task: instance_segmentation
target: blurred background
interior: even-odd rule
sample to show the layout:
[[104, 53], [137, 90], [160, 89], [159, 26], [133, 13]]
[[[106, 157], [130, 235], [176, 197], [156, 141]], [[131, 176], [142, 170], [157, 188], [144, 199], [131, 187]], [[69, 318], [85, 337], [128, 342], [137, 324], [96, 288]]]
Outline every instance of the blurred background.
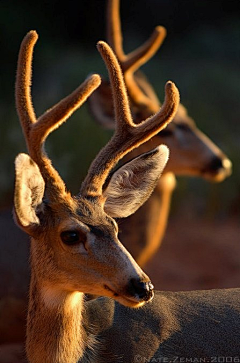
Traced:
[[[239, 286], [240, 280], [240, 92], [240, 6], [239, 0], [131, 0], [121, 0], [121, 13], [125, 51], [129, 52], [147, 39], [156, 25], [164, 25], [169, 33], [157, 55], [142, 68], [162, 101], [165, 82], [170, 79], [176, 83], [180, 91], [181, 101], [187, 108], [190, 115], [201, 129], [223, 150], [233, 163], [233, 174], [221, 184], [212, 184], [200, 179], [178, 177], [178, 186], [174, 193], [170, 219], [164, 243], [151, 265], [146, 269], [159, 289], [181, 290], [185, 289]], [[106, 75], [105, 67], [95, 47], [98, 40], [105, 40], [105, 0], [84, 0], [64, 2], [56, 1], [0, 0], [0, 45], [1, 49], [0, 126], [0, 296], [0, 323], [5, 324], [1, 311], [6, 295], [11, 299], [22, 298], [22, 284], [28, 284], [28, 239], [14, 225], [11, 214], [13, 199], [14, 171], [14, 159], [17, 154], [26, 150], [14, 103], [14, 85], [18, 50], [24, 35], [31, 29], [37, 30], [39, 37], [34, 53], [32, 94], [36, 114], [39, 115], [73, 90], [92, 72]], [[47, 142], [47, 151], [71, 191], [76, 193], [92, 159], [109, 138], [111, 133], [100, 128], [90, 116], [87, 106], [83, 106], [68, 122], [50, 136]], [[0, 328], [0, 343], [5, 341]]]

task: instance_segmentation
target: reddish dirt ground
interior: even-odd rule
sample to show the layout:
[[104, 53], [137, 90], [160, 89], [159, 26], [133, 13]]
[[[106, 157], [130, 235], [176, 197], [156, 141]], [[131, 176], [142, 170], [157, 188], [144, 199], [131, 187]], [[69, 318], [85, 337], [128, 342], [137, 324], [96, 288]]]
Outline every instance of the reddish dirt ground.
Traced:
[[200, 289], [240, 287], [240, 224], [239, 220], [229, 219], [217, 222], [204, 220], [190, 219], [187, 220], [183, 217], [177, 217], [170, 220], [163, 243], [151, 262], [146, 266], [145, 270], [151, 277], [156, 289], [161, 290], [170, 290], [174, 291]]
[[[165, 238], [161, 247], [153, 259], [144, 270], [149, 274], [157, 290], [171, 290], [175, 291], [197, 289], [240, 287], [240, 225], [239, 220], [231, 218], [220, 221], [199, 220], [195, 217], [178, 216], [170, 219]], [[15, 228], [11, 218], [11, 213], [9, 212], [0, 215], [0, 224], [4, 224], [5, 229], [9, 228], [5, 235], [1, 231], [1, 254], [6, 243], [6, 238], [9, 238], [8, 247], [8, 256], [14, 255], [24, 259], [25, 264], [27, 260], [27, 256], [15, 250], [20, 238], [26, 252], [28, 243], [24, 235], [19, 230]], [[13, 345], [10, 339], [0, 346], [0, 363], [24, 363], [22, 356], [23, 347], [21, 340], [22, 335], [15, 332]], [[1, 271], [1, 279], [3, 280], [0, 285], [4, 287], [8, 276], [3, 276]], [[19, 274], [26, 273], [21, 264], [19, 267]], [[12, 250], [11, 245], [10, 236], [15, 236]], [[13, 287], [10, 293], [14, 295]], [[0, 291], [1, 297], [3, 296], [3, 291]], [[20, 319], [24, 319], [21, 315]]]

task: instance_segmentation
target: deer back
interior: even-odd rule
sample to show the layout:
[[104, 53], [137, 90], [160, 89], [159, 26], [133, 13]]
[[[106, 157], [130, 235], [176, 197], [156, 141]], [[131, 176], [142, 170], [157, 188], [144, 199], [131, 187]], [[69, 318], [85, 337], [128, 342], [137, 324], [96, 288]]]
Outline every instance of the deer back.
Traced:
[[86, 303], [86, 314], [85, 319], [91, 321], [96, 328], [95, 332], [97, 339], [100, 343], [99, 352], [100, 357], [108, 357], [108, 362], [132, 362], [137, 361], [141, 362], [158, 360], [162, 359], [179, 361], [181, 359], [217, 359], [221, 357], [232, 359], [240, 359], [240, 334], [239, 330], [240, 310], [239, 298], [240, 294], [240, 289], [225, 289], [221, 290], [210, 290], [179, 292], [157, 292], [152, 302], [137, 310], [129, 309], [115, 302], [105, 298], [100, 298]]

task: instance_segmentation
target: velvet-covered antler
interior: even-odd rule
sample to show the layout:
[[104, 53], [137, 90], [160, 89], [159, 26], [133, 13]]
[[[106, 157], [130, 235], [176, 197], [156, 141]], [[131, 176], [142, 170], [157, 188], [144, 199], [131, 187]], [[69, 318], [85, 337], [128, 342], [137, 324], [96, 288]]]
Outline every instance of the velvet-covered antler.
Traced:
[[46, 192], [50, 200], [65, 194], [65, 185], [59, 174], [54, 168], [44, 149], [44, 143], [48, 135], [57, 128], [70, 117], [73, 112], [82, 105], [90, 94], [99, 86], [101, 81], [100, 76], [95, 74], [90, 77], [73, 92], [50, 109], [37, 119], [32, 103], [31, 90], [32, 62], [34, 46], [38, 38], [36, 31], [30, 31], [25, 37], [22, 42], [20, 49], [18, 61], [16, 84], [16, 104], [19, 117], [25, 137], [26, 143], [28, 148], [29, 154], [38, 166], [45, 182]]
[[174, 116], [177, 110], [179, 102], [179, 94], [175, 85], [171, 81], [167, 82], [165, 89], [166, 94], [164, 102], [159, 112], [146, 120], [139, 124], [135, 124], [132, 119], [125, 85], [121, 68], [112, 50], [105, 42], [101, 41], [97, 46], [100, 53], [108, 69], [113, 96], [114, 107], [115, 109], [116, 127], [115, 132], [112, 138], [104, 148], [100, 152], [90, 166], [87, 176], [82, 185], [81, 190], [82, 195], [94, 197], [100, 197], [102, 194], [102, 188], [110, 171], [122, 157], [132, 150], [148, 140], [167, 126]]
[[122, 44], [122, 34], [120, 17], [119, 0], [108, 0], [107, 13], [107, 40], [112, 48], [117, 57], [122, 68], [127, 89], [132, 102], [135, 104], [143, 104], [147, 107], [151, 108], [153, 112], [158, 112], [158, 105], [145, 95], [139, 86], [134, 76], [134, 72], [140, 68], [144, 64], [154, 55], [161, 45], [166, 35], [166, 29], [161, 26], [157, 26], [154, 30], [150, 38], [141, 46], [127, 55], [124, 52]]

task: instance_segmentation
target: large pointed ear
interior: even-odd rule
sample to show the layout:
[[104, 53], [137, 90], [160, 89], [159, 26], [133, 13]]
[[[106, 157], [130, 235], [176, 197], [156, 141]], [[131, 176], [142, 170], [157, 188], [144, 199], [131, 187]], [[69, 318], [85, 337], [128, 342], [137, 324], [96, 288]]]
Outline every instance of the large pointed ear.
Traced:
[[35, 227], [39, 225], [39, 219], [36, 213], [37, 208], [41, 205], [44, 193], [45, 184], [38, 167], [35, 162], [31, 159], [29, 155], [23, 153], [18, 155], [15, 161], [15, 191], [14, 198], [15, 214], [16, 220], [20, 227], [24, 229], [27, 233], [31, 234], [31, 232]]
[[102, 79], [101, 85], [94, 91], [88, 99], [87, 102], [90, 112], [93, 116], [96, 121], [103, 127], [107, 129], [114, 130], [116, 125], [115, 124], [114, 108], [111, 89], [110, 85], [108, 81]]
[[106, 213], [115, 218], [123, 218], [132, 214], [148, 199], [157, 183], [158, 180], [167, 162], [169, 154], [169, 150], [164, 144], [152, 150], [137, 157], [131, 161], [125, 164], [114, 173], [113, 174], [103, 194], [106, 199], [104, 209]]

